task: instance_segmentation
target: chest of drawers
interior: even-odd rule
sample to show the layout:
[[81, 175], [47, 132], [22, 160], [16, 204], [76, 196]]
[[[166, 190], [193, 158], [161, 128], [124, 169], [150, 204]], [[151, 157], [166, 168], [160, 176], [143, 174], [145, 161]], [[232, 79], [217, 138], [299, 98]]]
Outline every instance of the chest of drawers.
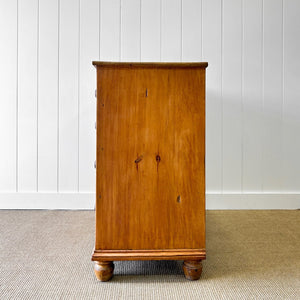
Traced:
[[92, 62], [97, 70], [97, 147], [96, 170], [96, 233], [95, 248], [92, 258], [95, 263], [95, 274], [100, 281], [107, 281], [112, 277], [114, 266], [113, 261], [126, 260], [184, 260], [183, 268], [186, 279], [199, 279], [202, 268], [201, 260], [206, 257], [205, 244], [205, 70], [208, 63], [124, 63]]

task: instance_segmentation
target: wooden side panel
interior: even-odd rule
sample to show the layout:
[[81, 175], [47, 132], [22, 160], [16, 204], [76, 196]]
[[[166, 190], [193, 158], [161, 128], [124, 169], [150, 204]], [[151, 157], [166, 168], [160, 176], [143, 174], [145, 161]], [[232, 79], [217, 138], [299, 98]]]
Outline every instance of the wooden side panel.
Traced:
[[205, 154], [205, 123], [204, 114], [205, 110], [204, 89], [205, 69], [182, 69], [178, 70], [147, 68], [108, 68], [98, 68], [98, 92], [97, 173], [97, 200], [96, 249], [181, 249], [188, 248], [195, 249], [204, 248], [205, 186], [204, 158]]

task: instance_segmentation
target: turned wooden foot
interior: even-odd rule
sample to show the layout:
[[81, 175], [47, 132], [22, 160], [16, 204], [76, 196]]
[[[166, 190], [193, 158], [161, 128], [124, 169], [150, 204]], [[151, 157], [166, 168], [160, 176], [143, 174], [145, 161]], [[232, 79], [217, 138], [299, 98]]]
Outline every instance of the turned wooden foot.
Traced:
[[114, 267], [114, 266], [113, 262], [109, 261], [95, 261], [94, 271], [96, 276], [99, 281], [107, 281], [111, 279], [113, 275]]
[[193, 261], [184, 261], [183, 266], [184, 276], [185, 274], [186, 279], [191, 280], [197, 280], [200, 278], [202, 271], [202, 264], [201, 260], [197, 260]]

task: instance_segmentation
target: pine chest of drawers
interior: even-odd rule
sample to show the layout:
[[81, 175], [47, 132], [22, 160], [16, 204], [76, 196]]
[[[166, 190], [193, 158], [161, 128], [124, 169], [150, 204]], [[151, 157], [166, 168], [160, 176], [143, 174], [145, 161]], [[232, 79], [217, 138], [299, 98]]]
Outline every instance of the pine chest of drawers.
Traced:
[[126, 260], [184, 260], [183, 268], [186, 279], [199, 279], [202, 269], [201, 260], [206, 258], [205, 243], [205, 70], [208, 63], [123, 63], [93, 62], [97, 70], [97, 135], [96, 180], [96, 233], [95, 248], [92, 258], [95, 263], [95, 274], [100, 281], [107, 281], [112, 277], [114, 266], [113, 261]]

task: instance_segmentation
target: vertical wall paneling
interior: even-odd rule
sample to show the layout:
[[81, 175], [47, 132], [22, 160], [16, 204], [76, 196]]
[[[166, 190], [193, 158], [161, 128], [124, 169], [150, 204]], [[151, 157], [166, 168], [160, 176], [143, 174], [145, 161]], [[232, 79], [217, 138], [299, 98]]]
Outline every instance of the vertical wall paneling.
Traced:
[[203, 36], [203, 61], [206, 61], [210, 64], [206, 70], [206, 187], [208, 191], [215, 192], [222, 192], [222, 118], [221, 78], [222, 74], [222, 47], [221, 43], [222, 37], [222, 25], [221, 21], [222, 9], [221, 1], [217, 0], [202, 0]]
[[79, 74], [79, 137], [78, 145], [79, 149], [79, 191], [93, 191], [95, 184], [95, 174], [94, 163], [96, 155], [95, 151], [96, 147], [95, 143], [96, 137], [94, 128], [96, 113], [95, 115], [96, 107], [95, 91], [96, 83], [96, 71], [91, 62], [99, 59], [99, 0], [89, 0], [87, 1], [81, 1], [80, 14], [80, 57], [79, 61], [80, 65]]
[[283, 160], [284, 164], [283, 181], [284, 185], [282, 189], [288, 192], [295, 191], [300, 192], [300, 186], [300, 132], [300, 59], [299, 55], [300, 51], [300, 20], [299, 16], [300, 12], [300, 2], [297, 0], [291, 0], [287, 1], [284, 1], [283, 12], [283, 24], [284, 28], [283, 35], [284, 72], [283, 83], [284, 88], [283, 125]]
[[182, 18], [181, 11], [182, 13], [181, 6], [183, 0], [162, 0], [161, 13], [162, 17], [161, 32], [162, 37], [161, 52], [161, 57], [162, 61], [181, 61], [182, 57]]
[[57, 155], [58, 107], [58, 32], [59, 0], [50, 1], [46, 0], [39, 0], [39, 35], [38, 39], [39, 43], [38, 74], [38, 81], [39, 85], [38, 90], [38, 174], [38, 191], [46, 191], [57, 192]]
[[202, 55], [202, 22], [203, 18], [202, 11], [202, 4], [203, 0], [182, 0], [182, 61], [201, 61]]
[[120, 50], [120, 24], [121, 20], [120, 9], [120, 4], [122, 0], [101, 0], [100, 32], [100, 59], [104, 61], [119, 61], [121, 56]]
[[160, 24], [160, 0], [155, 0], [149, 1], [145, 0], [141, 0], [141, 61], [160, 61]]
[[0, 0], [0, 67], [0, 83], [1, 87], [0, 108], [0, 138], [1, 142], [0, 153], [0, 191], [8, 192], [12, 192], [16, 191], [16, 170], [17, 146], [16, 142], [17, 130], [16, 126], [17, 122], [16, 116], [17, 114], [17, 34], [17, 16], [18, 12], [17, 7], [17, 0], [12, 1]]
[[223, 103], [223, 190], [229, 192], [234, 191], [241, 192], [242, 172], [242, 85], [242, 4], [243, 2], [239, 0], [227, 0], [223, 2], [223, 58], [222, 83], [223, 95], [222, 99]]
[[282, 0], [264, 0], [263, 15], [263, 124], [262, 128], [263, 132], [263, 189], [265, 192], [272, 191], [277, 191], [281, 190], [282, 184], [282, 105], [283, 88], [282, 84], [283, 80], [282, 75], [283, 68], [282, 25]]
[[78, 130], [79, 118], [78, 114], [79, 82], [79, 42], [80, 38], [79, 34], [80, 22], [79, 0], [60, 0], [60, 18], [59, 22], [60, 26], [59, 43], [59, 142], [59, 156], [58, 160], [59, 178], [59, 191], [74, 191], [78, 190]]
[[122, 3], [121, 10], [121, 61], [140, 61], [141, 57], [141, 0], [126, 0], [121, 2]]
[[38, 78], [38, 0], [25, 0], [18, 2], [19, 7], [18, 14], [19, 18], [18, 23], [18, 151], [18, 191], [22, 192], [33, 191], [37, 191], [37, 132]]
[[242, 186], [244, 192], [261, 191], [262, 185], [262, 109], [262, 12], [262, 0], [244, 0], [243, 11], [244, 20], [243, 33], [243, 98], [243, 131], [242, 135], [243, 151], [243, 163]]
[[[96, 71], [90, 63], [94, 60], [117, 61], [208, 61], [206, 89], [206, 186], [212, 208], [250, 206], [261, 208], [285, 208], [298, 207], [300, 191], [300, 101], [300, 17], [300, 2], [295, 0], [11, 0], [0, 0], [0, 194], [0, 207], [10, 208], [2, 199], [16, 199], [11, 208], [17, 208], [24, 198], [32, 208], [41, 195], [45, 202], [35, 207], [54, 207], [58, 202], [60, 207], [86, 207], [85, 199], [91, 204], [95, 181], [95, 171], [93, 165], [95, 158], [95, 124], [96, 104], [94, 93], [96, 86]], [[50, 201], [55, 194], [56, 200], [47, 206]]]

